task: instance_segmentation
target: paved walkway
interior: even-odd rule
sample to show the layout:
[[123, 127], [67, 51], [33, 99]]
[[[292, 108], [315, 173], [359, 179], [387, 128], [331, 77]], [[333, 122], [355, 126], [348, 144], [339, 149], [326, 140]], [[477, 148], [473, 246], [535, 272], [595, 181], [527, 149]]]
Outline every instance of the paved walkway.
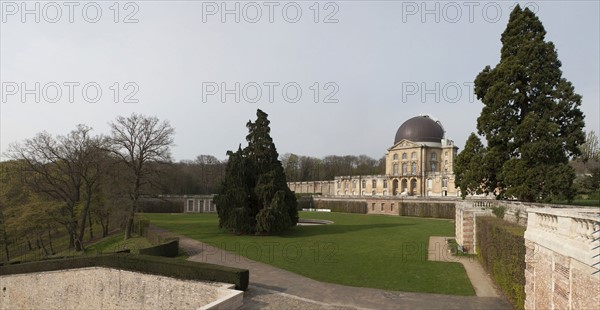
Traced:
[[428, 251], [428, 260], [433, 261], [458, 262], [463, 265], [478, 297], [501, 297], [497, 290], [490, 277], [481, 266], [476, 257], [464, 256], [454, 256], [450, 253], [447, 241], [449, 239], [455, 239], [452, 237], [445, 237], [431, 236], [429, 240]]
[[250, 286], [244, 297], [244, 309], [251, 309], [354, 309], [358, 308], [369, 309], [512, 309], [506, 300], [498, 297], [471, 297], [381, 290], [377, 289], [353, 287], [321, 282], [265, 264], [250, 260], [246, 258], [211, 246], [184, 236], [180, 236], [180, 246], [190, 255], [189, 260], [223, 265], [246, 269], [250, 270]]

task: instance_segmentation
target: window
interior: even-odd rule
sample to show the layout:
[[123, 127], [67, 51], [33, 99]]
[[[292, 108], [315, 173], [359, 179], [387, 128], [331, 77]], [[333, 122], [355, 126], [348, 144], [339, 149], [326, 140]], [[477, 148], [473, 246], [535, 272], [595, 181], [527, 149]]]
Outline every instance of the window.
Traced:
[[432, 181], [434, 180], [430, 179], [427, 179], [427, 184], [429, 189], [433, 188], [432, 187]]
[[357, 186], [357, 182], [355, 179], [352, 183], [352, 187], [354, 190]]
[[361, 185], [362, 188], [365, 188], [366, 186], [366, 180], [362, 180]]
[[435, 172], [437, 171], [437, 163], [435, 162], [431, 162], [430, 165], [430, 171]]
[[374, 190], [372, 190], [372, 196], [375, 196], [376, 195], [376, 191]]
[[375, 203], [372, 203], [372, 211], [374, 211], [375, 205]]
[[393, 160], [396, 161], [398, 160], [398, 154], [394, 154], [393, 156]]
[[388, 181], [387, 180], [383, 180], [383, 188], [387, 188], [388, 186]]
[[432, 153], [431, 155], [431, 159], [432, 161], [436, 161], [437, 159], [437, 153]]
[[416, 159], [417, 157], [416, 152], [412, 152], [411, 157], [411, 159]]
[[[398, 164], [394, 164], [393, 169], [393, 173], [394, 175], [398, 175]], [[405, 165], [406, 164], [403, 164], [403, 168]]]
[[417, 172], [417, 165], [414, 161], [411, 166], [411, 172], [414, 176]]
[[408, 154], [404, 153], [402, 155], [402, 160], [406, 160], [407, 159], [407, 155]]
[[376, 188], [377, 186], [377, 180], [372, 180], [372, 188]]
[[390, 207], [390, 211], [394, 211], [394, 203], [391, 203]]
[[442, 187], [447, 187], [448, 183], [448, 179], [447, 178], [443, 178], [442, 181]]
[[407, 174], [407, 165], [408, 164], [404, 163], [402, 165], [402, 174], [405, 175]]
[[339, 181], [337, 183], [337, 188], [340, 189], [341, 185]]
[[448, 155], [448, 151], [445, 151], [445, 156], [447, 159]]
[[381, 211], [385, 210], [384, 209], [384, 205], [386, 204], [382, 203], [381, 204]]

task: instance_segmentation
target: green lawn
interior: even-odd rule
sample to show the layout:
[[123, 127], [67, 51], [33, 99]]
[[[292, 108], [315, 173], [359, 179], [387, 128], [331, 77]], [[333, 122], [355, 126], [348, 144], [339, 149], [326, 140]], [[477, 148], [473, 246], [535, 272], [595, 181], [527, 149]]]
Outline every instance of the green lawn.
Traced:
[[434, 262], [427, 261], [427, 249], [429, 236], [454, 236], [453, 222], [446, 220], [428, 219], [388, 216], [328, 213], [315, 213], [301, 212], [301, 218], [328, 219], [336, 224], [315, 226], [299, 226], [280, 236], [235, 236], [218, 228], [218, 219], [216, 214], [144, 214], [153, 224], [244, 256], [321, 281], [353, 286], [378, 288], [392, 290], [461, 295], [475, 295], [462, 264], [456, 263]]

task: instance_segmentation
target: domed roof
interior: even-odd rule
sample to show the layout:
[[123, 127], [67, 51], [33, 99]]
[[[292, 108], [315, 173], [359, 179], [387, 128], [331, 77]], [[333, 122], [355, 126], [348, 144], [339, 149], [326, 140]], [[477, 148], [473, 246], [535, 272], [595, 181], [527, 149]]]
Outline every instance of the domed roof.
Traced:
[[404, 139], [414, 142], [433, 142], [440, 143], [444, 136], [444, 130], [439, 121], [435, 121], [429, 115], [423, 115], [414, 117], [404, 122], [399, 128], [396, 133], [394, 143], [395, 144]]

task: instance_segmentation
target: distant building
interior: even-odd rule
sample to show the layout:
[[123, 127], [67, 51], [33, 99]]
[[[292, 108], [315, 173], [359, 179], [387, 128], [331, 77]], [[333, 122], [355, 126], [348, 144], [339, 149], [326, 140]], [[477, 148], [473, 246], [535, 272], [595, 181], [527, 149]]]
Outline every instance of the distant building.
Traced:
[[384, 175], [370, 175], [336, 176], [333, 181], [295, 182], [289, 182], [288, 185], [292, 191], [299, 193], [321, 193], [325, 195], [350, 196], [456, 196], [460, 194], [455, 185], [455, 179], [453, 171], [453, 164], [458, 150], [453, 141], [446, 138], [444, 129], [440, 122], [427, 115], [414, 117], [404, 122], [398, 129], [395, 136], [394, 143], [386, 152], [386, 169]]

